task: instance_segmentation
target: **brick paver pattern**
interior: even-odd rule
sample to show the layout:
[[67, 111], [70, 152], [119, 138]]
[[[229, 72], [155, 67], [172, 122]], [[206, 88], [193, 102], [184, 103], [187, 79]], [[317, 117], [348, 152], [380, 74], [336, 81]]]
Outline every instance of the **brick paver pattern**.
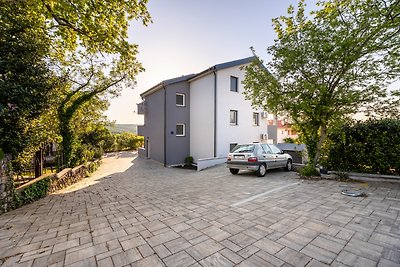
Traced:
[[[326, 180], [314, 181], [301, 180], [296, 173], [279, 170], [269, 171], [265, 177], [260, 178], [251, 173], [230, 174], [224, 165], [199, 172], [177, 168], [165, 168], [149, 160], [138, 158], [132, 151], [103, 159], [103, 164], [94, 175], [69, 188], [36, 202], [0, 216], [0, 263], [2, 267], [13, 266], [207, 266], [400, 266], [400, 191], [398, 186], [375, 186]], [[362, 188], [369, 196], [358, 198], [345, 196], [340, 193], [346, 184], [350, 188]]]

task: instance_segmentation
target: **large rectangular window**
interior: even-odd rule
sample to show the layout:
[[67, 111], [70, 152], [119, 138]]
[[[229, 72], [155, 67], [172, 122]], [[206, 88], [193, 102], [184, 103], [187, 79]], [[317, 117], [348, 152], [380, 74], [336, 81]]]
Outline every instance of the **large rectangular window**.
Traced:
[[181, 136], [179, 137], [185, 136], [185, 124], [176, 124], [176, 136]]
[[176, 106], [180, 106], [183, 107], [185, 106], [185, 94], [180, 93], [176, 93]]
[[259, 126], [259, 113], [254, 112], [253, 115], [253, 125], [255, 126]]
[[230, 124], [233, 125], [238, 125], [238, 111], [236, 110], [230, 110]]
[[230, 91], [234, 92], [238, 92], [238, 79], [237, 77], [231, 76], [230, 79]]

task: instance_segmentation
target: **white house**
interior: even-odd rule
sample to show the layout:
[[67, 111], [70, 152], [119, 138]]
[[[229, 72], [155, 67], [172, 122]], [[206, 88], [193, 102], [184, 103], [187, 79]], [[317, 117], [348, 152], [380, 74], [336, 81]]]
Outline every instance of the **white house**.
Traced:
[[[197, 74], [184, 76], [161, 82], [142, 94], [143, 102], [138, 105], [138, 113], [145, 115], [144, 126], [139, 126], [138, 132], [145, 137], [147, 146], [139, 153], [143, 156], [162, 162], [165, 166], [183, 164], [186, 156], [192, 156], [199, 169], [224, 162], [229, 151], [238, 143], [257, 142], [263, 142], [267, 137], [267, 118], [264, 118], [262, 110], [253, 108], [250, 101], [245, 99], [242, 82], [245, 74], [243, 67], [249, 64], [254, 58], [251, 57], [215, 65]], [[153, 141], [164, 148], [155, 150], [152, 146], [150, 157], [148, 152]], [[159, 155], [154, 155], [154, 151], [158, 151]], [[159, 114], [158, 118], [153, 114]]]

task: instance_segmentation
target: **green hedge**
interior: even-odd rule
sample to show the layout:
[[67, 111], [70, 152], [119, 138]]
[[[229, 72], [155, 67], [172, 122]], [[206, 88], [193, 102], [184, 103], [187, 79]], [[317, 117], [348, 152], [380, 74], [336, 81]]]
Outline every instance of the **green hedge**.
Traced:
[[388, 119], [373, 120], [351, 123], [344, 125], [329, 135], [326, 147], [326, 160], [323, 164], [331, 170], [350, 172], [373, 173], [381, 174], [400, 175], [400, 120]]

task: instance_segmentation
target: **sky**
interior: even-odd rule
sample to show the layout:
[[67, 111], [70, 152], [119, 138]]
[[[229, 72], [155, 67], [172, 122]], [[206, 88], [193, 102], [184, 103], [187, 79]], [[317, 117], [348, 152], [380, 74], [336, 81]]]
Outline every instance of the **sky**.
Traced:
[[[149, 0], [147, 7], [154, 22], [146, 27], [136, 22], [132, 22], [128, 33], [129, 41], [139, 45], [138, 59], [146, 70], [137, 76], [137, 83], [135, 87], [123, 89], [119, 97], [111, 99], [109, 108], [106, 114], [109, 120], [124, 124], [143, 124], [143, 115], [136, 115], [136, 104], [141, 102], [140, 94], [164, 80], [192, 73], [197, 73], [207, 68], [217, 64], [252, 56], [249, 48], [253, 45], [258, 56], [265, 60], [269, 60], [266, 50], [268, 46], [272, 45], [276, 36], [272, 24], [272, 19], [287, 14], [287, 9], [290, 4], [297, 6], [298, 0], [180, 0]], [[315, 7], [316, 0], [307, 0], [309, 8]]]

